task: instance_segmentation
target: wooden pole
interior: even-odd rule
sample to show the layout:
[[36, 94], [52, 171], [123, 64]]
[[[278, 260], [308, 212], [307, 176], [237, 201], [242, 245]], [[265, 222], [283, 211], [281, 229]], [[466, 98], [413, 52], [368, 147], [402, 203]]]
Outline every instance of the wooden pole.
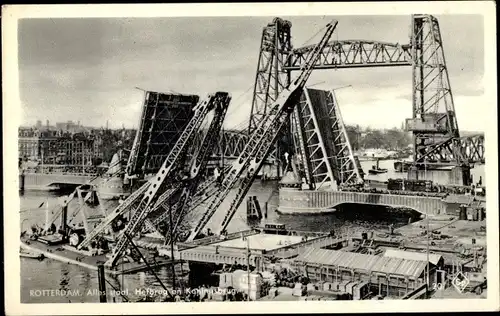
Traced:
[[20, 191], [23, 192], [24, 192], [25, 188], [25, 171], [23, 170], [21, 170], [20, 183]]
[[158, 276], [150, 265], [145, 258], [133, 241], [131, 237], [126, 233], [124, 233], [124, 236], [128, 239], [130, 243], [137, 252], [148, 268], [150, 272], [154, 275], [157, 281], [158, 281], [165, 291], [167, 291], [168, 295], [173, 298], [174, 297]]
[[98, 281], [99, 293], [99, 297], [100, 303], [105, 303], [107, 302], [106, 291], [106, 282], [105, 277], [104, 266], [103, 264], [99, 264], [98, 267]]
[[174, 234], [173, 227], [172, 212], [172, 208], [169, 202], [169, 211], [168, 209], [169, 215], [170, 237], [171, 249], [171, 259], [172, 279], [172, 285], [175, 293], [176, 286], [175, 279], [175, 273], [174, 254]]

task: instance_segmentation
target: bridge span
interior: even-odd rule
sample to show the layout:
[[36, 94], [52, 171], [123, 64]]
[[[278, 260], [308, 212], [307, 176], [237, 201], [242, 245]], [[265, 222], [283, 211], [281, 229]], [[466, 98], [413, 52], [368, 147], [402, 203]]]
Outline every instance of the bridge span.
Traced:
[[279, 195], [279, 205], [278, 212], [285, 214], [316, 214], [332, 212], [335, 207], [342, 204], [349, 203], [375, 205], [385, 206], [398, 208], [409, 208], [421, 213], [430, 215], [451, 214], [455, 215], [461, 203], [462, 204], [470, 204], [473, 200], [473, 196], [460, 196], [460, 199], [450, 199], [450, 198], [435, 196], [401, 195], [397, 194], [354, 192], [336, 191], [319, 191], [297, 190], [286, 188], [280, 188]]

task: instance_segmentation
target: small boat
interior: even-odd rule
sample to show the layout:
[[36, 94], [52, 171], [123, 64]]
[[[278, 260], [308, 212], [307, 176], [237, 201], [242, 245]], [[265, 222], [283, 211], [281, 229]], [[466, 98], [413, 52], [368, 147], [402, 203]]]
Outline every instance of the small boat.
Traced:
[[386, 169], [372, 169], [374, 168], [370, 169], [369, 172], [368, 170], [369, 174], [379, 174], [386, 173], [389, 171]]
[[20, 253], [20, 257], [25, 258], [37, 259], [37, 260], [41, 261], [46, 258], [45, 257], [43, 254], [41, 254], [32, 252], [28, 252], [22, 251]]
[[369, 174], [379, 174], [386, 173], [389, 171], [385, 168], [380, 168], [379, 165], [379, 160], [377, 157], [376, 164], [377, 165], [372, 165], [372, 169], [369, 169]]

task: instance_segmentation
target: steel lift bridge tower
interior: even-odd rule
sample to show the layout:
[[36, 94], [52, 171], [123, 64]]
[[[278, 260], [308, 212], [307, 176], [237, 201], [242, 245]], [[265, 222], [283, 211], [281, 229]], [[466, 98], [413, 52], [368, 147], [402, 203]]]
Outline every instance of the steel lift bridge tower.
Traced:
[[[273, 153], [281, 164], [286, 165], [282, 161], [284, 152], [295, 153], [301, 166], [302, 176], [309, 189], [319, 189], [324, 186], [345, 183], [363, 183], [363, 173], [352, 152], [333, 91], [326, 91], [303, 88], [303, 93], [290, 119], [279, 138]], [[291, 42], [291, 22], [276, 18], [263, 29], [254, 90], [248, 133], [251, 134], [269, 110], [269, 106], [274, 103], [280, 93], [290, 82], [291, 70], [287, 68], [290, 64], [293, 51], [301, 57], [294, 60], [295, 70], [299, 69], [316, 46], [312, 45], [303, 50], [293, 50]], [[323, 48], [318, 59], [314, 64], [314, 69], [321, 61], [325, 48]]]
[[[407, 129], [413, 133], [414, 143], [414, 167], [452, 165], [468, 168], [469, 163], [484, 163], [484, 139], [482, 135], [469, 137], [460, 137], [438, 21], [435, 17], [428, 15], [413, 15], [410, 43], [405, 45], [363, 40], [353, 40], [331, 41], [325, 46], [313, 69], [341, 69], [346, 68], [411, 66], [413, 76], [412, 91], [413, 117], [407, 120]], [[341, 185], [350, 185], [364, 182], [362, 172], [349, 144], [334, 92], [314, 90], [305, 88], [299, 105], [292, 116], [288, 133], [294, 136], [281, 138], [289, 144], [278, 143], [278, 155], [284, 150], [292, 150], [298, 156], [306, 183], [310, 189], [321, 189], [326, 182]], [[299, 69], [308, 55], [313, 49], [314, 45], [293, 49], [291, 42], [291, 22], [276, 18], [263, 29], [249, 128], [250, 133], [289, 80], [291, 72]], [[329, 128], [322, 126], [319, 119], [329, 115]]]

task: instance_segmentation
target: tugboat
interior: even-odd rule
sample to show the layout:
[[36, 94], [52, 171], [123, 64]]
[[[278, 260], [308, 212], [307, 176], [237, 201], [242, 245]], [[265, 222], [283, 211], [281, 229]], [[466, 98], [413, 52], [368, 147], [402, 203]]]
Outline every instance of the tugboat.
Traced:
[[377, 157], [376, 164], [377, 165], [372, 165], [372, 169], [369, 170], [369, 174], [379, 174], [386, 173], [389, 171], [385, 168], [380, 168], [379, 165], [379, 160]]

